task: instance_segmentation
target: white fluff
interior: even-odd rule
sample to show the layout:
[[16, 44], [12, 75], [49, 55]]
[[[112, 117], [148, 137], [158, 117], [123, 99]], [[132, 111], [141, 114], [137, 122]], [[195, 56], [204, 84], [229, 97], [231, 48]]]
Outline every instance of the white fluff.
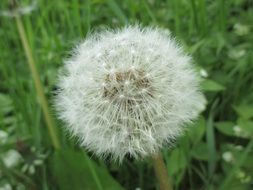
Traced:
[[59, 77], [59, 90], [56, 97], [55, 105], [61, 119], [65, 121], [68, 128], [74, 136], [78, 136], [82, 145], [99, 156], [110, 156], [114, 159], [120, 161], [127, 155], [138, 158], [154, 154], [164, 145], [170, 145], [185, 129], [186, 123], [190, 122], [198, 116], [199, 112], [203, 110], [205, 105], [205, 100], [199, 89], [199, 83], [197, 75], [191, 63], [191, 57], [183, 53], [180, 47], [167, 31], [157, 28], [130, 26], [119, 30], [107, 31], [93, 35], [76, 47], [71, 58], [66, 61], [64, 71]]

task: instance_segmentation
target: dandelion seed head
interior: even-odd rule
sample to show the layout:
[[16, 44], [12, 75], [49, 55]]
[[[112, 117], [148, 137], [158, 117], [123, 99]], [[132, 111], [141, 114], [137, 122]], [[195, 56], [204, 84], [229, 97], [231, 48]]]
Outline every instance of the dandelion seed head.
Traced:
[[148, 27], [144, 28], [137, 26], [130, 26], [122, 29], [95, 34], [89, 37], [75, 49], [73, 55], [65, 63], [65, 73], [59, 75], [59, 90], [55, 99], [55, 106], [61, 119], [67, 124], [67, 128], [75, 135], [79, 137], [82, 146], [102, 157], [110, 155], [112, 159], [121, 161], [127, 154], [137, 159], [157, 153], [161, 147], [165, 145], [170, 146], [186, 129], [187, 124], [195, 119], [205, 106], [205, 100], [199, 89], [199, 80], [191, 62], [191, 58], [182, 51], [182, 49], [168, 33], [161, 29]]

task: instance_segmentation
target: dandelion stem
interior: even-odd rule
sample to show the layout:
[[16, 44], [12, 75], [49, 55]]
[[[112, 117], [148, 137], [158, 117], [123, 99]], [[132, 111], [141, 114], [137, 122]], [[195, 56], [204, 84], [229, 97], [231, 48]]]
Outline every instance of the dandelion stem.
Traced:
[[161, 154], [159, 152], [157, 155], [153, 156], [154, 167], [155, 173], [160, 185], [160, 189], [163, 190], [173, 190], [172, 185], [168, 176], [167, 170], [163, 159]]
[[60, 144], [56, 131], [53, 118], [50, 114], [49, 109], [48, 103], [44, 93], [42, 84], [40, 80], [38, 72], [36, 68], [34, 59], [32, 53], [31, 49], [28, 42], [24, 28], [21, 18], [17, 15], [15, 18], [20, 38], [22, 42], [23, 49], [24, 49], [27, 60], [35, 85], [37, 93], [39, 100], [39, 102], [41, 105], [46, 122], [50, 136], [51, 137], [54, 148], [58, 149], [60, 148]]

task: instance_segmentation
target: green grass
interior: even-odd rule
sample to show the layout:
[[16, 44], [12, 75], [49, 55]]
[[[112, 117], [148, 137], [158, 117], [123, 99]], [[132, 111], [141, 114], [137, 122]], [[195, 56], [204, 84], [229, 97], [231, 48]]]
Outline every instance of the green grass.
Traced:
[[[251, 160], [253, 153], [253, 48], [253, 2], [249, 0], [215, 0], [211, 1], [203, 0], [149, 0], [122, 0], [61, 0], [57, 1], [45, 0], [37, 0], [37, 9], [20, 17], [24, 26], [25, 32], [46, 98], [49, 103], [50, 115], [56, 122], [55, 127], [58, 133], [61, 149], [55, 150], [48, 129], [43, 110], [39, 103], [41, 100], [28, 65], [28, 60], [22, 45], [15, 19], [10, 17], [0, 16], [0, 189], [8, 184], [15, 189], [83, 189], [134, 189], [138, 187], [142, 189], [158, 189], [151, 162], [148, 158], [143, 161], [136, 161], [127, 159], [120, 165], [101, 160], [84, 150], [80, 149], [75, 139], [70, 138], [63, 128], [63, 123], [56, 118], [52, 105], [52, 98], [56, 85], [58, 69], [62, 66], [64, 59], [68, 57], [71, 49], [91, 32], [101, 30], [108, 27], [114, 28], [130, 24], [139, 23], [145, 26], [149, 25], [158, 26], [169, 29], [192, 55], [197, 68], [208, 72], [208, 77], [203, 77], [203, 88], [208, 104], [200, 119], [194, 123], [194, 127], [181, 138], [171, 150], [164, 147], [163, 154], [175, 189], [239, 190], [253, 189], [253, 166]], [[4, 160], [10, 150], [18, 152], [20, 158], [15, 165], [7, 166]], [[0, 15], [8, 10], [8, 0], [0, 2]], [[228, 153], [233, 156], [231, 162], [224, 160], [224, 153]], [[243, 131], [238, 134], [233, 130], [236, 125]], [[32, 0], [23, 0], [22, 6], [29, 5]]]

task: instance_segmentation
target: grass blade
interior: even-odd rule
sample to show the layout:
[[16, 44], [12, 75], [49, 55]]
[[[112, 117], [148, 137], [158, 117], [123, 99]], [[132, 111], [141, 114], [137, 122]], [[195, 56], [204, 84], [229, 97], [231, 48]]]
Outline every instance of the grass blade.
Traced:
[[40, 80], [38, 72], [36, 68], [34, 59], [29, 45], [21, 18], [18, 16], [15, 17], [15, 18], [18, 30], [22, 44], [27, 60], [32, 76], [34, 81], [37, 93], [44, 115], [46, 121], [50, 136], [51, 137], [54, 148], [58, 149], [60, 148], [60, 144], [56, 131], [54, 122], [52, 116], [50, 115], [49, 108], [47, 100], [43, 91], [43, 87]]
[[128, 19], [127, 18], [121, 9], [118, 5], [114, 0], [108, 0], [107, 3], [108, 5], [118, 18], [121, 22], [121, 23], [126, 24], [128, 23]]

